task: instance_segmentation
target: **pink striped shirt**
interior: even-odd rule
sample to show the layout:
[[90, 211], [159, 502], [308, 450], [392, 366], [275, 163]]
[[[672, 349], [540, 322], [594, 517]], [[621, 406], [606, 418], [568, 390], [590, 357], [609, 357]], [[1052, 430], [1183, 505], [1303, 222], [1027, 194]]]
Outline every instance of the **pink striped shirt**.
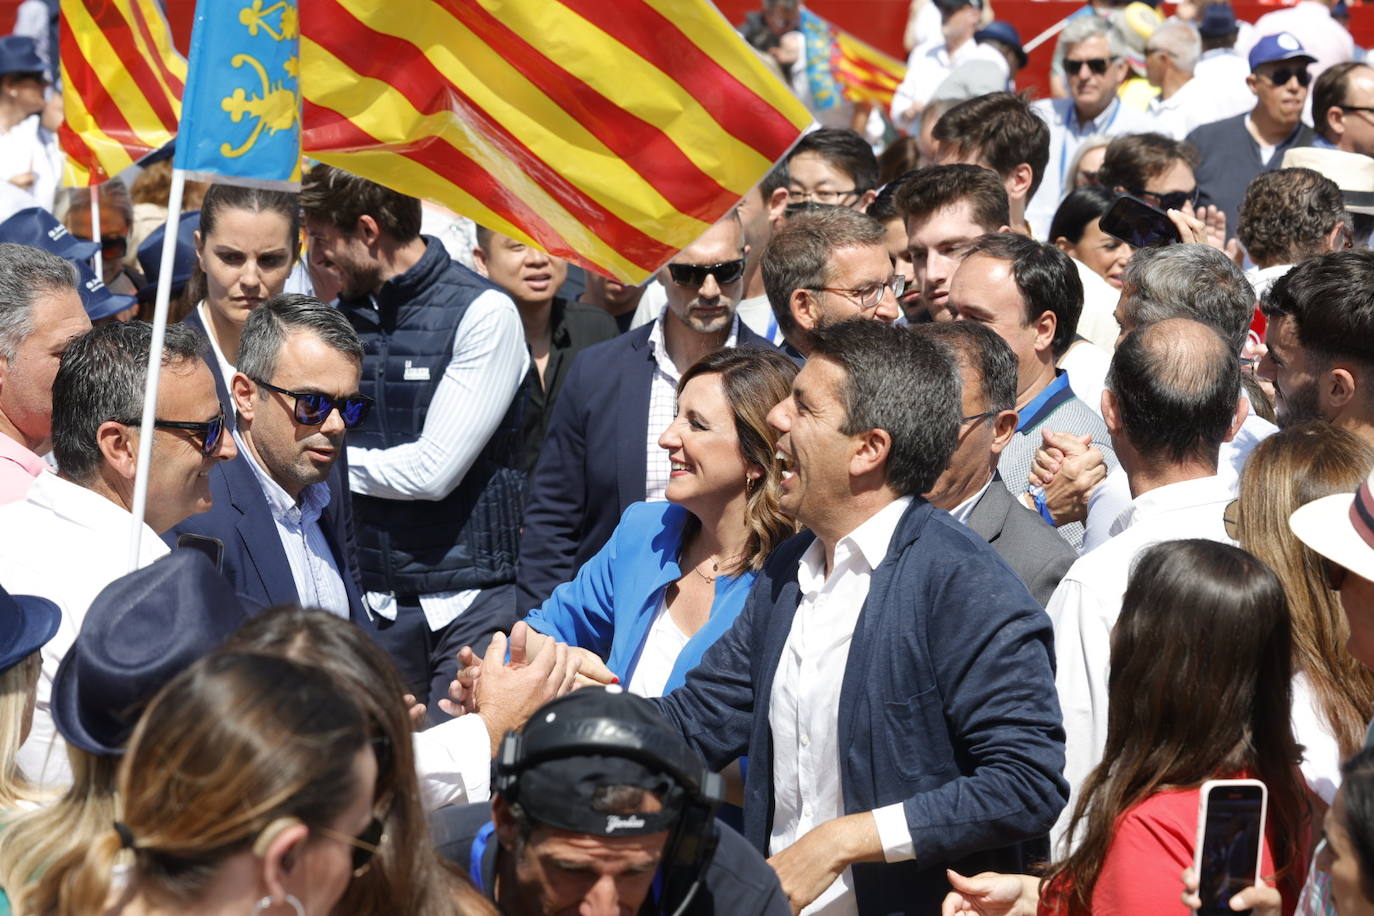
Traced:
[[0, 433], [0, 505], [16, 502], [23, 498], [36, 477], [50, 469], [46, 462], [39, 456], [7, 435]]

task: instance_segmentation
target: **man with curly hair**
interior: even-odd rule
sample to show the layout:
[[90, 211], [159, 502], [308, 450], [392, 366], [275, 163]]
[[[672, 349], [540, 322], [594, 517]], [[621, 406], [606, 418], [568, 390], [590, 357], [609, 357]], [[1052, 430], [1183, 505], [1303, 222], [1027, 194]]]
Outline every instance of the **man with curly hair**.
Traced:
[[1248, 187], [1240, 208], [1237, 237], [1256, 266], [1246, 274], [1258, 297], [1262, 297], [1277, 279], [1306, 258], [1350, 246], [1351, 234], [1350, 220], [1340, 188], [1330, 179], [1314, 170], [1305, 168], [1284, 168], [1257, 176]]

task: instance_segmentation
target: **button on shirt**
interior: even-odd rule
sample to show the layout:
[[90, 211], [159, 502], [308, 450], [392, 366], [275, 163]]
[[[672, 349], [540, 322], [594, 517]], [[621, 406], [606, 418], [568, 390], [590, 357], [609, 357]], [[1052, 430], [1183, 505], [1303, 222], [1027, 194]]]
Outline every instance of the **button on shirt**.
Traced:
[[[802, 595], [772, 686], [769, 715], [774, 757], [774, 817], [769, 849], [771, 855], [791, 846], [816, 826], [845, 815], [841, 776], [838, 718], [841, 687], [853, 633], [870, 587], [872, 570], [884, 560], [893, 534], [912, 498], [904, 496], [883, 508], [836, 544], [832, 571], [826, 576], [824, 545], [818, 538], [801, 557], [797, 581]], [[888, 862], [914, 859], [914, 849], [901, 802], [872, 811]], [[851, 869], [847, 869], [803, 914], [858, 914]]]
[[330, 490], [324, 481], [309, 485], [302, 489], [299, 505], [263, 469], [236, 430], [233, 435], [240, 452], [253, 470], [264, 495], [291, 570], [300, 604], [309, 607], [318, 607], [345, 619], [350, 619], [348, 595], [331, 549], [319, 522], [322, 511], [330, 503]]
[[[662, 434], [672, 422], [676, 414], [676, 392], [680, 374], [666, 348], [663, 327], [668, 318], [668, 308], [665, 304], [651, 331], [648, 342], [655, 361], [655, 367], [651, 382], [648, 421], [646, 436], [646, 474], [645, 501], [664, 500], [671, 469], [667, 450], [659, 447], [658, 442]], [[740, 319], [737, 314], [732, 319], [729, 335], [723, 348], [734, 348], [736, 344]]]

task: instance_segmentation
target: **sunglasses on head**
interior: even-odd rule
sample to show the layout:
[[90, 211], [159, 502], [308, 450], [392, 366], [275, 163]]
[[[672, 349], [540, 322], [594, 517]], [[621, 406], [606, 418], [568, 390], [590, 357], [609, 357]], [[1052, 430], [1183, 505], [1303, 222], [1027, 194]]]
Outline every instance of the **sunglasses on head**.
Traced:
[[296, 421], [306, 426], [319, 426], [325, 423], [330, 413], [337, 408], [346, 428], [353, 428], [363, 421], [370, 411], [373, 400], [363, 395], [354, 395], [340, 398], [318, 393], [292, 391], [275, 386], [260, 379], [252, 378], [255, 383], [268, 390], [295, 399], [294, 414]]
[[704, 284], [708, 275], [714, 276], [718, 284], [723, 285], [734, 283], [742, 277], [745, 266], [745, 259], [740, 259], [708, 265], [671, 263], [668, 266], [669, 273], [674, 283], [683, 287], [696, 288]]
[[1063, 61], [1065, 71], [1069, 75], [1078, 75], [1085, 64], [1093, 75], [1104, 75], [1111, 62], [1111, 58], [1097, 58], [1077, 60], [1065, 57]]
[[1305, 66], [1300, 67], [1286, 67], [1276, 68], [1262, 75], [1276, 87], [1286, 85], [1291, 79], [1296, 78], [1300, 87], [1307, 87], [1311, 81], [1311, 75]]
[[[204, 456], [211, 456], [216, 453], [225, 429], [225, 417], [222, 411], [218, 416], [208, 421], [200, 422], [155, 419], [153, 423], [154, 428], [184, 430], [192, 432], [199, 440], [199, 449]], [[121, 422], [127, 426], [139, 426], [142, 420], [135, 419]]]

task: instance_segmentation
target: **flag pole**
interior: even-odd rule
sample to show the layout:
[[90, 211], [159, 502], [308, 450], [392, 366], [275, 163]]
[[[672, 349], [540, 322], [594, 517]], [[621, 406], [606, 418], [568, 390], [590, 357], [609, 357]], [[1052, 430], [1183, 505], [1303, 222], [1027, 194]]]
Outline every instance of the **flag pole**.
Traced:
[[91, 224], [91, 237], [98, 245], [96, 252], [92, 255], [92, 269], [95, 276], [103, 281], [103, 270], [102, 253], [100, 248], [101, 234], [99, 191], [99, 184], [92, 184], [89, 188], [90, 194], [89, 201]]
[[133, 499], [131, 510], [132, 516], [127, 569], [131, 572], [139, 568], [143, 524], [147, 500], [147, 486], [158, 396], [158, 385], [169, 306], [175, 252], [185, 181], [185, 171], [174, 168], [168, 203], [168, 221], [165, 228], [156, 295], [139, 438]]

